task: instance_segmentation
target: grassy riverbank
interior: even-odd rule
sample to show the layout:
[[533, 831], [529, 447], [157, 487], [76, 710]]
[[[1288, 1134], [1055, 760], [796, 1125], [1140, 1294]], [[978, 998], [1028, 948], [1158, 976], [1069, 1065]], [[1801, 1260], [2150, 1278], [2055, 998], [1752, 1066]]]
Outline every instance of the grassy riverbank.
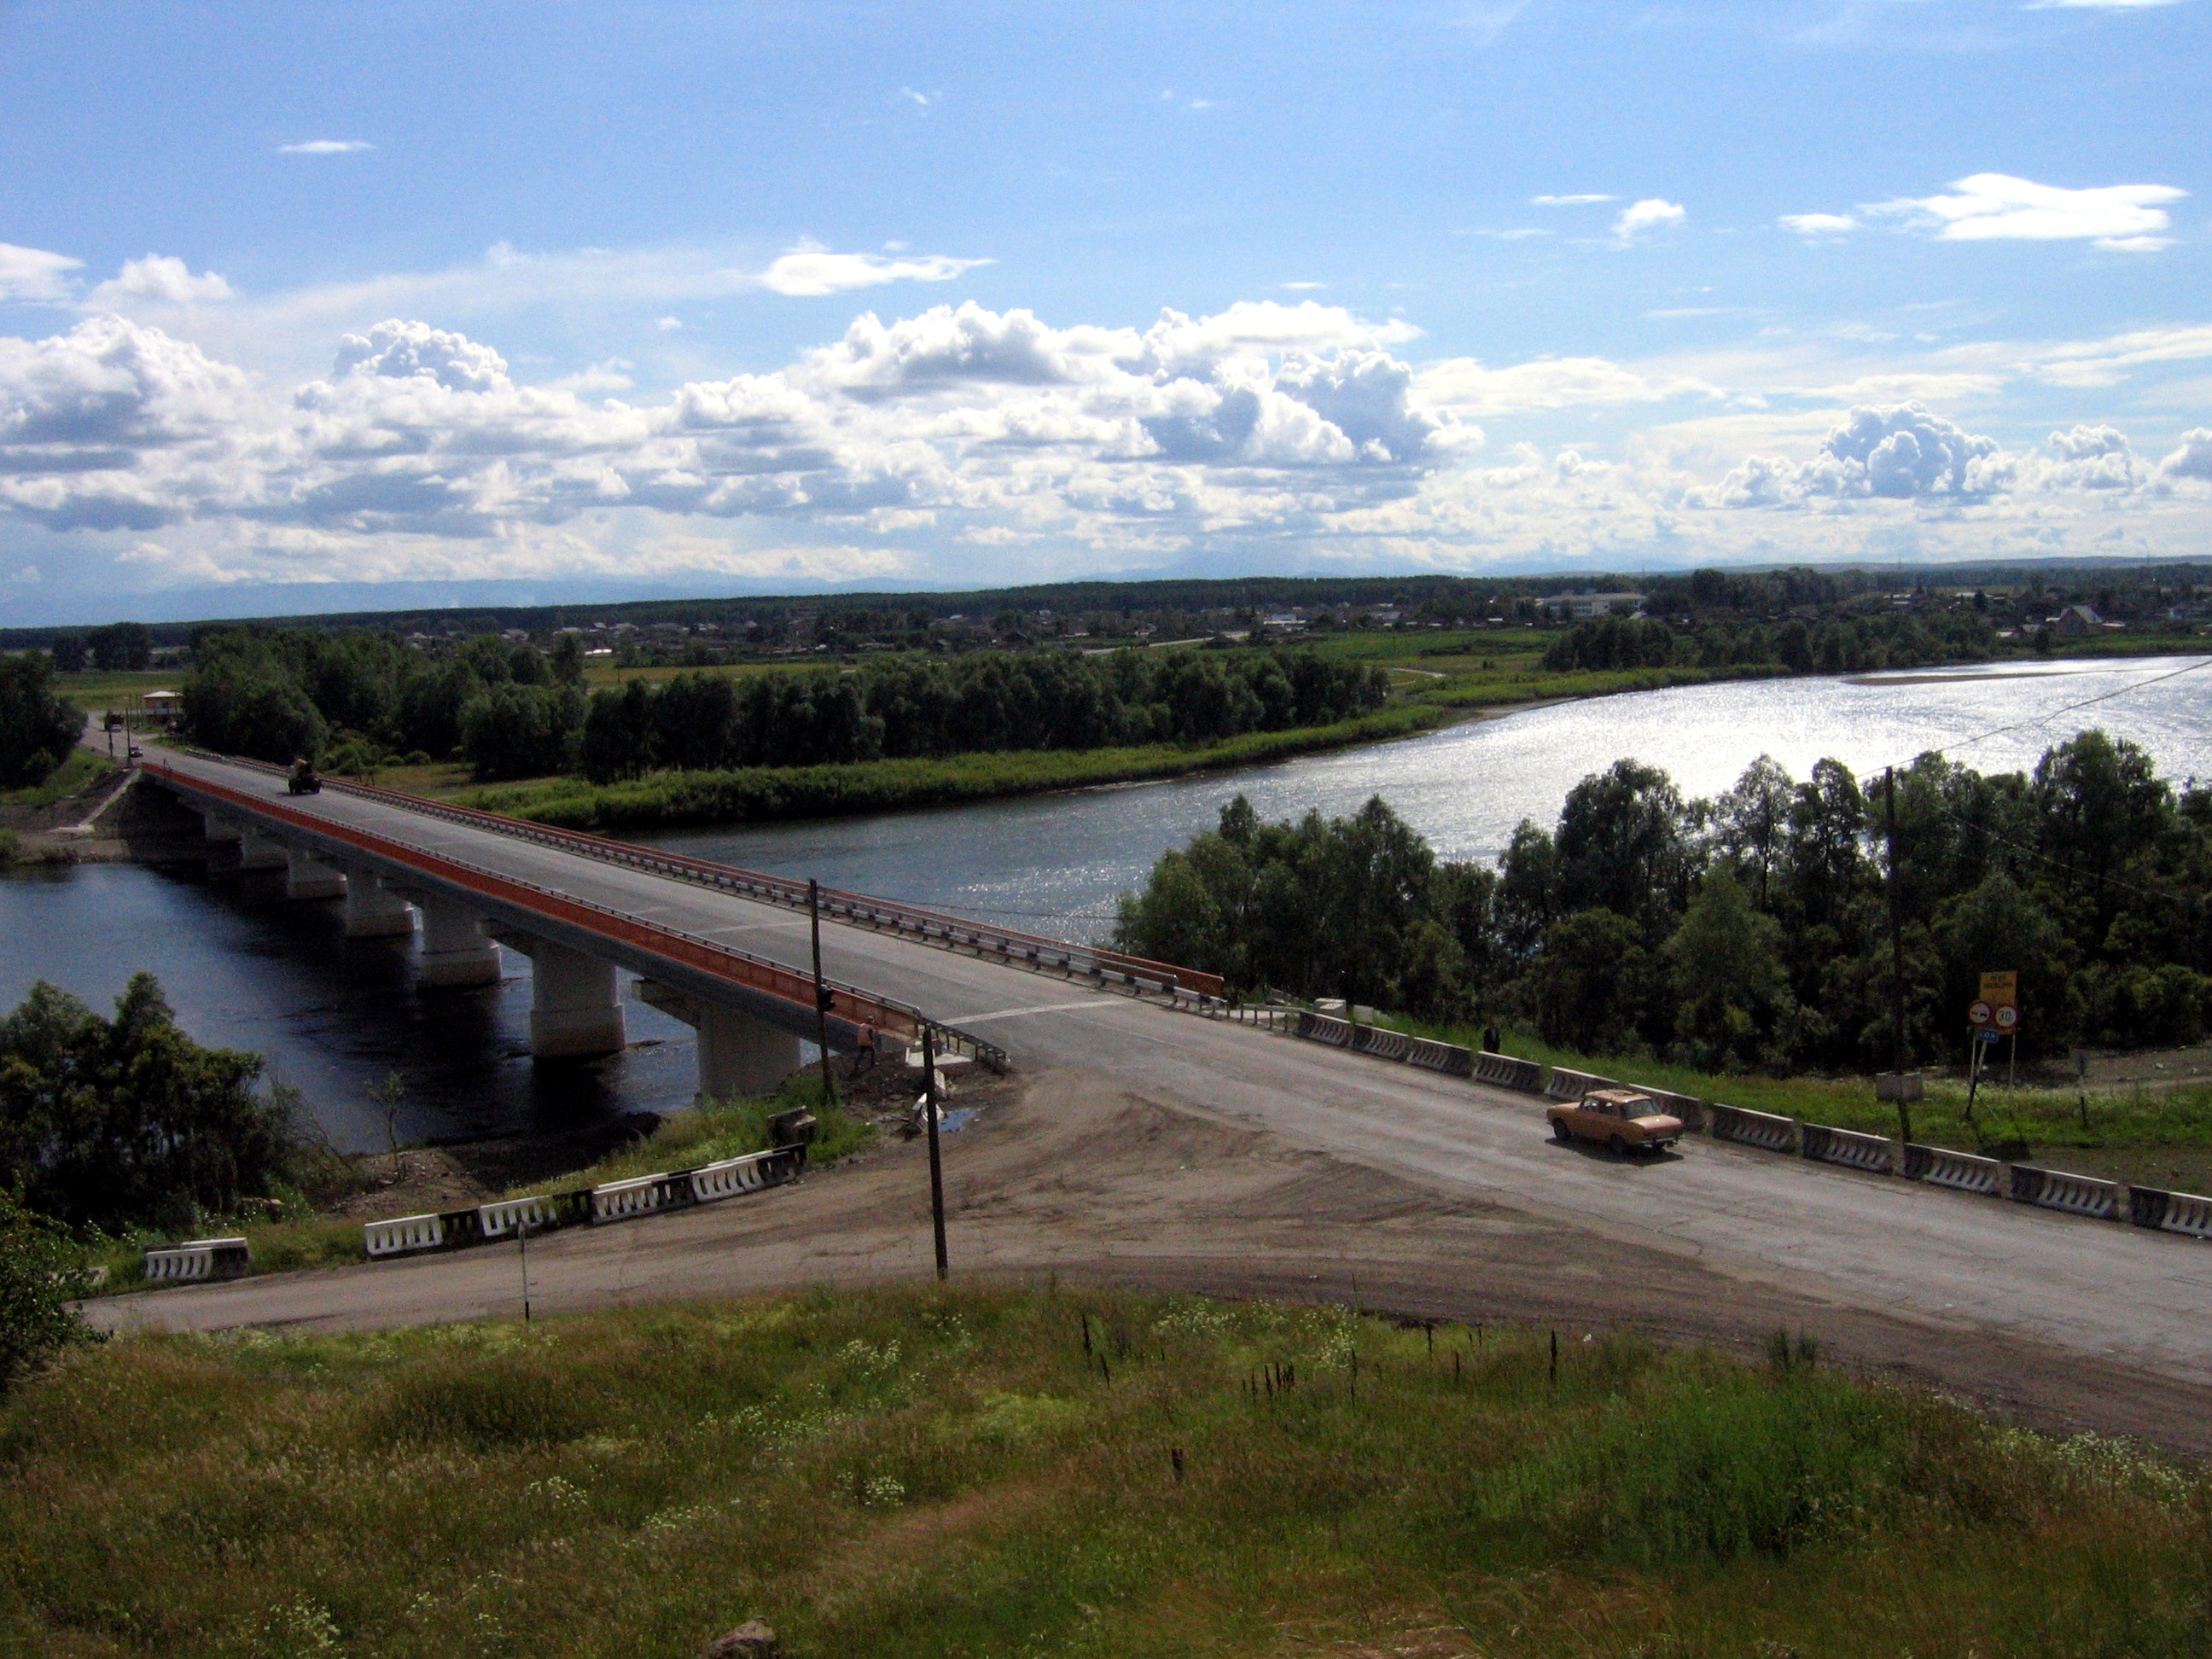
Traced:
[[1407, 703], [1335, 726], [1249, 734], [1215, 744], [969, 754], [936, 759], [882, 760], [846, 765], [655, 774], [634, 781], [599, 787], [569, 777], [459, 790], [452, 798], [469, 805], [567, 828], [617, 831], [852, 815], [951, 805], [1072, 788], [1146, 781], [1261, 764], [1304, 754], [1389, 740], [1438, 724], [1437, 710]]
[[[650, 1134], [585, 1168], [529, 1182], [501, 1196], [573, 1190], [639, 1176], [688, 1168], [763, 1150], [770, 1144], [767, 1121], [777, 1113], [801, 1105], [817, 1114], [818, 1130], [808, 1158], [818, 1168], [873, 1144], [876, 1127], [853, 1113], [822, 1105], [818, 1082], [811, 1073], [794, 1076], [775, 1097], [673, 1112]], [[248, 1238], [254, 1275], [356, 1263], [365, 1260], [362, 1213], [317, 1213], [301, 1204], [271, 1220], [210, 1223], [213, 1233]], [[88, 1265], [106, 1269], [99, 1292], [110, 1295], [143, 1288], [143, 1251], [173, 1240], [150, 1232], [114, 1241], [88, 1254]], [[382, 1158], [370, 1156], [356, 1161], [365, 1182], [374, 1182]], [[378, 1218], [405, 1212], [385, 1203], [368, 1212]]]
[[1335, 1309], [1147, 1298], [1093, 1291], [927, 1287], [349, 1336], [139, 1337], [76, 1352], [0, 1407], [0, 1649], [46, 1654], [507, 1656], [685, 1655], [750, 1616], [769, 1620], [791, 1659], [1133, 1654], [1268, 1659], [1288, 1653], [1538, 1656], [2180, 1656], [2206, 1652], [2203, 1479], [2087, 1437], [2059, 1443], [1988, 1423], [1953, 1402], [1856, 1384], [1786, 1342], [1761, 1366], [1615, 1336], [1534, 1330], [1404, 1329]]

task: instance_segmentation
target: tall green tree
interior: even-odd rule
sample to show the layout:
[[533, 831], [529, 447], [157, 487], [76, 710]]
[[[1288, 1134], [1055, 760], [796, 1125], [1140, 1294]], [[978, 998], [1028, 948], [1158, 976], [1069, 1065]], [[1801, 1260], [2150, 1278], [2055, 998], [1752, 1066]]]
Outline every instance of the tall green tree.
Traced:
[[64, 760], [76, 743], [83, 717], [54, 689], [52, 659], [41, 652], [26, 652], [0, 658], [0, 787], [13, 788], [40, 785]]

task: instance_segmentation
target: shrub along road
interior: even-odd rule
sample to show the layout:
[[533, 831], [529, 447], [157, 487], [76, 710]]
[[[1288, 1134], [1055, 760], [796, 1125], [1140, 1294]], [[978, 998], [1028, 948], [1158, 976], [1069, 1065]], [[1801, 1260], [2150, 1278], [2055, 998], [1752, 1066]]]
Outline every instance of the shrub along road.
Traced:
[[[1899, 1364], [2030, 1411], [2212, 1449], [2212, 1261], [2195, 1243], [1702, 1142], [1675, 1160], [1626, 1167], [1551, 1145], [1532, 1099], [1196, 1018], [860, 929], [823, 930], [824, 971], [915, 1003], [1002, 1043], [1042, 1091], [1018, 1114], [1036, 1139], [991, 1132], [951, 1142], [962, 1270], [1066, 1272], [1141, 1283], [1311, 1293], [1407, 1311], [1635, 1322], [1678, 1334], [1749, 1339], [1784, 1321], [1813, 1328], [1873, 1364]], [[544, 1241], [532, 1251], [533, 1279], [551, 1308], [927, 1272], [927, 1237], [915, 1224], [914, 1177], [892, 1152], [858, 1174], [820, 1176], [799, 1191]], [[514, 1255], [489, 1251], [104, 1300], [94, 1310], [103, 1322], [210, 1328], [252, 1323], [368, 1326], [512, 1314], [520, 1300]], [[804, 916], [326, 791], [313, 811], [798, 965], [807, 948]], [[1298, 1181], [1270, 1188], [1273, 1218], [1243, 1212], [1236, 1178], [1255, 1149], [1299, 1163]], [[1146, 1149], [1188, 1121], [1262, 1137], [1169, 1167]], [[1092, 1101], [1064, 1141], [1046, 1133], [1069, 1099]], [[1136, 1119], [1102, 1118], [1099, 1100], [1147, 1102]], [[1337, 1192], [1376, 1194], [1378, 1208], [1337, 1208]]]

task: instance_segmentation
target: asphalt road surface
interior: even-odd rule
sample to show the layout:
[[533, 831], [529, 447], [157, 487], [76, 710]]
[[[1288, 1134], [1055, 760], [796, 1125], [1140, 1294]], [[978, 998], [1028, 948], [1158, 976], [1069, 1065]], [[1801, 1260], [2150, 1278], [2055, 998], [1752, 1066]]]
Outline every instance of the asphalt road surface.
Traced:
[[[1679, 1158], [1626, 1165], [1551, 1143], [1534, 1099], [1262, 1032], [848, 925], [823, 926], [823, 967], [830, 976], [895, 997], [1003, 1045], [1023, 1073], [1082, 1078], [1133, 1097], [1266, 1132], [1274, 1143], [1583, 1236], [1625, 1285], [1692, 1266], [1709, 1296], [1783, 1298], [1902, 1322], [1948, 1340], [1977, 1334], [2181, 1385], [2212, 1386], [2212, 1255], [2203, 1243], [1692, 1139]], [[804, 915], [476, 830], [336, 792], [286, 804], [803, 968], [809, 933]], [[188, 1327], [270, 1322], [384, 1323], [471, 1316], [486, 1307], [488, 1259], [462, 1255], [116, 1298], [96, 1304], [103, 1322]], [[724, 1255], [743, 1204], [562, 1237], [562, 1254], [634, 1254], [647, 1235]], [[263, 775], [188, 758], [180, 766], [274, 798], [283, 784]], [[1114, 1149], [1077, 1142], [1060, 1150], [1072, 1171]], [[883, 1261], [885, 1273], [913, 1271], [904, 1259]]]

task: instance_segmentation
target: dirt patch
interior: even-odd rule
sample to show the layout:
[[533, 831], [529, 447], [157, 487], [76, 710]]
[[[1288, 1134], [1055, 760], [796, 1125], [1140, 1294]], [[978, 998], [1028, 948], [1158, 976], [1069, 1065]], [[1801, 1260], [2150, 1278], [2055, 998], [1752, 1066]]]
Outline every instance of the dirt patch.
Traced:
[[[1596, 1236], [1308, 1151], [1205, 1112], [1128, 1095], [1096, 1079], [1063, 1073], [1034, 1079], [1023, 1098], [975, 1120], [946, 1157], [951, 1249], [957, 1272], [1229, 1296], [1336, 1302], [1402, 1317], [1557, 1327], [1564, 1341], [1607, 1329], [1635, 1328], [1664, 1342], [1705, 1342], [1753, 1358], [1777, 1328], [1817, 1335], [1832, 1363], [1867, 1376], [1967, 1397], [2003, 1417], [2051, 1431], [2129, 1434], [2197, 1456], [2212, 1453], [2212, 1390], [2035, 1343], [1939, 1328], [1735, 1279], [1688, 1259], [1621, 1249]], [[920, 1146], [893, 1144], [743, 1214], [737, 1238], [721, 1234], [717, 1249], [762, 1289], [800, 1279], [878, 1278], [927, 1233], [927, 1183]]]

